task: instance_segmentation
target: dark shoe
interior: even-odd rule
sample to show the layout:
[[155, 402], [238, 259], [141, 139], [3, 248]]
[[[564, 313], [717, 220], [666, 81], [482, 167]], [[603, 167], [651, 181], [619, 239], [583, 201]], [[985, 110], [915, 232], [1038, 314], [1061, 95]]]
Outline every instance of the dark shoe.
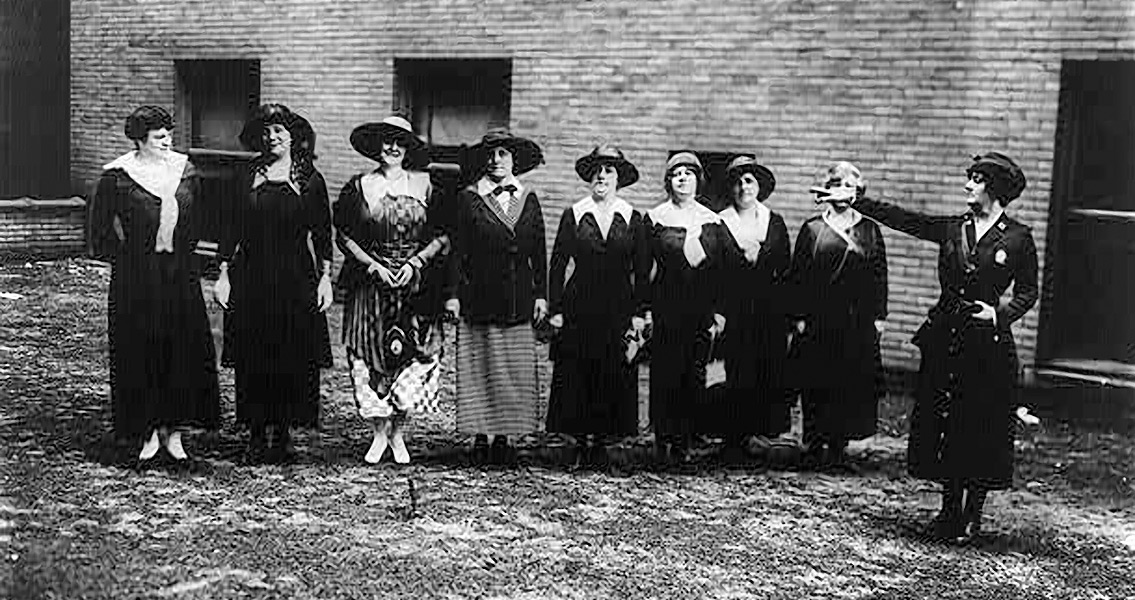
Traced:
[[250, 465], [262, 464], [266, 459], [267, 441], [262, 431], [259, 435], [254, 433], [250, 438], [249, 442], [244, 454], [243, 460], [245, 464]]
[[484, 465], [488, 463], [489, 459], [489, 446], [487, 436], [482, 434], [475, 435], [471, 456], [471, 460], [474, 465]]
[[497, 435], [489, 448], [489, 462], [498, 465], [505, 465], [510, 463], [511, 453], [511, 448], [508, 443], [507, 437]]
[[943, 512], [938, 513], [930, 523], [924, 532], [926, 537], [936, 541], [941, 541], [954, 540], [961, 536], [964, 532], [964, 524], [959, 514], [954, 513]]

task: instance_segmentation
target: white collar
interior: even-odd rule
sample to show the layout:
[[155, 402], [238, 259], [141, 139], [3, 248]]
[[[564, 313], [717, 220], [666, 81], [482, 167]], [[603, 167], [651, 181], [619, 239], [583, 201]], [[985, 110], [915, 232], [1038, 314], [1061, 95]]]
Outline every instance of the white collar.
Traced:
[[297, 195], [302, 195], [302, 191], [298, 183], [295, 179], [293, 173], [293, 169], [289, 169], [287, 178], [283, 180], [269, 179], [266, 174], [266, 169], [263, 171], [257, 170], [253, 177], [252, 188], [254, 190], [268, 182], [286, 183]]
[[857, 211], [853, 208], [848, 208], [845, 212], [845, 216], [837, 215], [829, 205], [823, 212], [822, 215], [824, 222], [837, 231], [841, 231], [841, 227], [844, 229], [849, 229], [855, 226], [863, 218], [862, 214]]
[[123, 170], [139, 185], [160, 199], [172, 199], [180, 182], [188, 160], [188, 156], [183, 154], [171, 151], [164, 162], [153, 164], [142, 163], [138, 157], [138, 151], [131, 151], [104, 165], [104, 170], [119, 168]]
[[756, 242], [764, 242], [767, 238], [771, 215], [771, 210], [763, 204], [758, 202], [756, 206], [756, 228], [745, 227], [740, 214], [735, 207], [729, 207], [718, 213], [723, 223], [729, 228], [735, 239], [741, 242], [743, 237], [751, 237], [755, 231]]
[[[378, 201], [384, 196], [405, 196], [412, 197], [420, 201], [425, 201], [427, 187], [419, 184], [423, 177], [428, 178], [428, 173], [423, 173], [412, 171], [403, 171], [401, 176], [391, 180], [380, 169], [362, 176], [360, 186], [368, 200]], [[366, 196], [368, 189], [380, 197], [372, 199]]]
[[[586, 196], [571, 206], [576, 223], [578, 224], [584, 215], [591, 213], [597, 217], [601, 209], [590, 194]], [[630, 204], [617, 196], [607, 201], [606, 210], [613, 214], [619, 214], [623, 216], [625, 222], [629, 224], [634, 210]]]
[[491, 198], [491, 194], [494, 189], [499, 186], [512, 185], [516, 187], [515, 197], [520, 197], [524, 188], [518, 179], [513, 175], [508, 175], [503, 180], [498, 183], [491, 181], [487, 176], [480, 179], [477, 184], [477, 191], [480, 196]]
[[691, 200], [692, 205], [687, 208], [680, 208], [668, 199], [662, 203], [649, 210], [648, 213], [654, 223], [667, 226], [686, 228], [697, 228], [704, 224], [721, 222], [720, 217], [710, 209], [695, 200]]

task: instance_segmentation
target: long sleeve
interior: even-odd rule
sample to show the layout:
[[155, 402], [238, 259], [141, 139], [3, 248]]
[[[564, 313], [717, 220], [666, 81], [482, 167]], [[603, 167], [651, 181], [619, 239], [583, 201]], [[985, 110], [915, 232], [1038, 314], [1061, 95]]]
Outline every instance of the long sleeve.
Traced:
[[124, 235], [118, 212], [117, 180], [113, 174], [105, 173], [98, 180], [93, 194], [88, 202], [88, 248], [92, 257], [102, 260], [113, 260], [119, 246], [124, 240]]
[[874, 319], [880, 321], [885, 320], [888, 313], [888, 268], [885, 242], [881, 231], [876, 228], [875, 235], [876, 245], [872, 259], [873, 278], [874, 282], [875, 308]]
[[313, 247], [318, 258], [329, 263], [333, 258], [332, 241], [332, 220], [328, 194], [324, 178], [318, 172], [311, 177], [305, 192], [306, 209], [308, 213], [308, 223], [312, 237]]
[[335, 244], [344, 255], [348, 257], [353, 255], [352, 250], [348, 247], [347, 242], [354, 242], [354, 232], [359, 207], [356, 181], [353, 179], [345, 184], [341, 190], [337, 201], [332, 204], [332, 223], [335, 235]]
[[773, 295], [771, 305], [772, 309], [780, 314], [787, 314], [789, 308], [787, 279], [792, 259], [788, 232], [785, 222], [778, 214], [771, 218], [769, 233], [766, 239], [774, 240], [765, 259], [770, 262], [768, 266], [772, 274]]
[[1039, 289], [1038, 282], [1038, 260], [1034, 241], [1030, 231], [1026, 230], [1021, 248], [1021, 255], [1018, 260], [1014, 260], [1012, 266], [1013, 273], [1012, 298], [1007, 302], [1001, 302], [996, 308], [998, 328], [1008, 329], [1012, 323], [1024, 316], [1033, 306], [1037, 302]]
[[535, 217], [533, 225], [533, 243], [531, 261], [533, 292], [533, 299], [547, 299], [547, 275], [548, 271], [544, 221], [541, 208], [537, 196], [533, 193], [530, 198], [535, 207]]
[[806, 222], [802, 227], [797, 237], [787, 280], [787, 295], [789, 307], [787, 313], [792, 317], [801, 318], [811, 313], [812, 293], [807, 283], [812, 263], [815, 240], [811, 229]]
[[635, 233], [635, 293], [639, 314], [644, 315], [651, 310], [652, 302], [652, 291], [651, 278], [653, 266], [653, 258], [650, 246], [650, 232], [652, 228], [652, 221], [648, 215], [644, 214], [639, 220]]
[[246, 216], [248, 208], [251, 179], [247, 172], [237, 186], [238, 194], [225, 204], [225, 218], [221, 229], [217, 255], [220, 262], [224, 263], [231, 262], [238, 246], [243, 241]]
[[891, 228], [926, 241], [941, 243], [947, 239], [950, 224], [955, 217], [926, 215], [905, 209], [889, 203], [863, 198], [854, 203], [853, 208], [863, 214]]
[[562, 214], [553, 247], [549, 268], [549, 313], [553, 315], [563, 313], [562, 301], [567, 267], [571, 259], [571, 250], [574, 246], [576, 225], [572, 209], [568, 208]]
[[467, 269], [468, 251], [466, 246], [469, 235], [469, 212], [467, 199], [460, 192], [454, 202], [449, 232], [451, 252], [446, 268], [447, 273], [442, 297], [446, 299], [460, 298], [462, 280]]

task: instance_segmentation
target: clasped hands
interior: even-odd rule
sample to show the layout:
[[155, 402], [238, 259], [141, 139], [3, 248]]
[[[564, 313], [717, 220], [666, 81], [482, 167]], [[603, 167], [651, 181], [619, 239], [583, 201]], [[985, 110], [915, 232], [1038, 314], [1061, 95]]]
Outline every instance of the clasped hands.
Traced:
[[404, 287], [412, 282], [416, 273], [414, 266], [409, 261], [395, 272], [377, 262], [373, 262], [367, 269], [368, 275], [377, 277], [385, 286], [392, 288]]

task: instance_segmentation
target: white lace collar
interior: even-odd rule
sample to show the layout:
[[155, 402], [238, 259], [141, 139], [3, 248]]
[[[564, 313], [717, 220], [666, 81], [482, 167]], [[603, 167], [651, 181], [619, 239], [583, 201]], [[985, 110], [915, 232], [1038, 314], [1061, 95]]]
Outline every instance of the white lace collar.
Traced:
[[623, 216], [625, 222], [629, 224], [634, 210], [630, 204], [617, 196], [608, 200], [605, 210], [601, 209], [590, 194], [575, 203], [571, 207], [577, 224], [586, 214], [591, 213], [597, 217], [601, 213], [605, 212], [612, 215], [619, 214]]
[[168, 197], [172, 199], [181, 179], [188, 161], [188, 156], [177, 152], [170, 152], [167, 158], [163, 162], [152, 164], [140, 162], [137, 151], [131, 151], [104, 165], [104, 170], [119, 168], [123, 170], [139, 185], [155, 196], [161, 199]]

